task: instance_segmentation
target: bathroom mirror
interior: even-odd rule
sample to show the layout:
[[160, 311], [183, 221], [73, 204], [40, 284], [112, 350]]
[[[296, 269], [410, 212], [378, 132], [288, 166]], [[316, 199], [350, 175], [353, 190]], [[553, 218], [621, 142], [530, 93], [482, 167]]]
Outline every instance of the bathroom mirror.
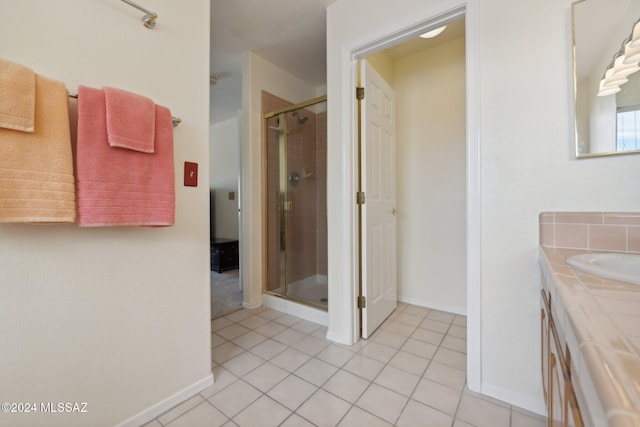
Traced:
[[620, 86], [620, 91], [611, 95], [598, 96], [601, 80], [617, 54], [624, 51], [624, 43], [632, 34], [634, 25], [640, 17], [640, 0], [577, 0], [572, 5], [575, 123], [576, 156], [580, 158], [633, 153], [640, 153], [640, 71], [627, 75], [628, 81]]

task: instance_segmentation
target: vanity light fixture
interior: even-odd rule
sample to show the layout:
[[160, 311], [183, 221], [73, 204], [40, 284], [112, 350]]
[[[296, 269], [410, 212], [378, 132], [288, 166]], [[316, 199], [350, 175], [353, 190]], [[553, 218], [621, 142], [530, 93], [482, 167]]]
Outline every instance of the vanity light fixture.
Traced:
[[606, 96], [614, 94], [620, 91], [621, 90], [619, 86], [615, 85], [610, 86], [606, 86], [605, 83], [604, 78], [600, 83], [600, 87], [597, 96]]
[[636, 48], [640, 47], [640, 21], [639, 19], [634, 25], [632, 33], [631, 40], [629, 44], [631, 48]]
[[609, 68], [600, 82], [599, 89], [597, 96], [607, 96], [620, 91], [620, 86], [628, 81], [627, 77], [622, 75], [618, 76], [613, 75], [613, 69]]
[[631, 42], [625, 44], [624, 51], [624, 58], [623, 63], [628, 64], [632, 64], [640, 62], [640, 47], [634, 48], [630, 46]]
[[606, 72], [602, 80], [605, 86], [620, 86], [628, 81], [626, 75], [618, 75], [614, 74], [614, 68], [609, 68]]
[[422, 34], [419, 37], [427, 39], [436, 37], [444, 31], [446, 27], [446, 25], [441, 27], [440, 27]]
[[612, 76], [627, 76], [634, 73], [640, 69], [637, 62], [633, 63], [625, 64], [624, 62], [625, 56], [623, 55], [617, 57], [614, 62], [614, 65], [612, 69]]
[[640, 70], [639, 61], [640, 63], [640, 19], [633, 26], [631, 35], [624, 40], [620, 49], [613, 57], [612, 61], [607, 68], [603, 77], [600, 82], [599, 90], [596, 96], [606, 96], [620, 91], [620, 86], [628, 81], [627, 76], [632, 74]]

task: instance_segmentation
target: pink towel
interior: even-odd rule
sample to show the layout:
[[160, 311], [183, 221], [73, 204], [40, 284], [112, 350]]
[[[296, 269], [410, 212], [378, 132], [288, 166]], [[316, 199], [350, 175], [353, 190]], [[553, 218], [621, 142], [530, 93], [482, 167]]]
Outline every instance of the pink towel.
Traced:
[[175, 216], [175, 187], [173, 153], [173, 130], [171, 112], [165, 107], [155, 105], [155, 152], [149, 154], [111, 146], [107, 142], [107, 124], [105, 94], [102, 90], [82, 86], [78, 87], [78, 134], [76, 163], [78, 207], [78, 224], [85, 227], [137, 225], [148, 226], [170, 226], [174, 224]]
[[146, 153], [154, 153], [154, 138], [156, 111], [154, 102], [149, 98], [123, 90], [115, 88], [105, 87], [104, 91], [106, 102], [106, 122], [109, 145], [113, 147], [121, 147]]

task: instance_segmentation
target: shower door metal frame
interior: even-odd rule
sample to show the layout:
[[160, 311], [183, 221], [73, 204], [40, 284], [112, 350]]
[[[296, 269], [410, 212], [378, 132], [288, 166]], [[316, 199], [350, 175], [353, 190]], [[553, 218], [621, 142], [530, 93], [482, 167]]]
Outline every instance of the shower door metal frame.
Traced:
[[[287, 165], [287, 132], [286, 113], [318, 104], [327, 101], [327, 96], [325, 95], [284, 108], [263, 115], [263, 182], [263, 264], [263, 291], [271, 295], [291, 300], [327, 311], [327, 307], [299, 298], [287, 296], [287, 264], [286, 260], [287, 220], [287, 212], [292, 210], [287, 197], [288, 188]], [[267, 257], [268, 247], [268, 204], [267, 193], [268, 189], [267, 148], [268, 125], [267, 120], [279, 115], [279, 126], [280, 130], [279, 141], [279, 215], [280, 231], [279, 236], [280, 260], [280, 295], [268, 289], [268, 261]]]

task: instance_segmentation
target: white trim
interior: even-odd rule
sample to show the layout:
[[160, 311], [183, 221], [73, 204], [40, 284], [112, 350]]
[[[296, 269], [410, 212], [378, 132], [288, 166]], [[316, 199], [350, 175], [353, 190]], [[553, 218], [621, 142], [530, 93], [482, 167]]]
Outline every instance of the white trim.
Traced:
[[152, 406], [115, 426], [117, 427], [137, 427], [145, 424], [177, 405], [187, 400], [214, 384], [213, 372], [204, 378], [188, 387], [159, 402]]
[[467, 379], [468, 387], [473, 391], [480, 391], [482, 382], [482, 281], [481, 248], [481, 140], [480, 123], [481, 101], [479, 5], [479, 0], [466, 0], [465, 29], [466, 56], [467, 118], [467, 199], [466, 203], [467, 209], [467, 331]]
[[427, 300], [405, 297], [398, 295], [398, 301], [414, 305], [421, 307], [442, 311], [459, 315], [466, 316], [466, 312], [464, 308], [445, 305], [437, 303]]
[[462, 4], [458, 6], [434, 16], [412, 23], [393, 33], [355, 48], [351, 50], [351, 54], [354, 59], [362, 58], [367, 55], [369, 55], [414, 38], [427, 31], [441, 27], [464, 17], [465, 13], [465, 6]]
[[302, 318], [303, 319], [325, 326], [328, 326], [329, 320], [328, 312], [311, 307], [283, 298], [267, 294], [263, 294], [262, 297], [263, 306]]
[[249, 303], [245, 301], [242, 302], [242, 307], [248, 309], [254, 309], [259, 307], [262, 306], [262, 301], [252, 304]]
[[[328, 252], [328, 281], [329, 285], [328, 304], [329, 320], [327, 338], [342, 344], [351, 345], [357, 341], [359, 336], [358, 312], [355, 308], [358, 291], [358, 247], [357, 208], [355, 202], [355, 197], [357, 182], [357, 169], [352, 165], [357, 164], [357, 145], [340, 143], [342, 161], [341, 168], [344, 179], [337, 184], [341, 185], [338, 217], [347, 221], [333, 223], [333, 212], [332, 199], [328, 197], [328, 248], [340, 247], [339, 252]], [[343, 47], [340, 54], [340, 70], [342, 76], [350, 76], [341, 80], [341, 99], [337, 101], [341, 104], [345, 126], [340, 129], [340, 140], [352, 142], [357, 135], [355, 105], [351, 102], [354, 97], [356, 70], [352, 61], [351, 50], [347, 47]], [[327, 188], [332, 188], [333, 175], [329, 174]], [[329, 173], [332, 165], [327, 165]], [[332, 149], [329, 142], [328, 150]]]
[[482, 384], [482, 389], [481, 393], [487, 396], [509, 403], [509, 404], [543, 416], [547, 416], [547, 410], [543, 400], [541, 399], [532, 399], [529, 397], [516, 393], [488, 384]]

